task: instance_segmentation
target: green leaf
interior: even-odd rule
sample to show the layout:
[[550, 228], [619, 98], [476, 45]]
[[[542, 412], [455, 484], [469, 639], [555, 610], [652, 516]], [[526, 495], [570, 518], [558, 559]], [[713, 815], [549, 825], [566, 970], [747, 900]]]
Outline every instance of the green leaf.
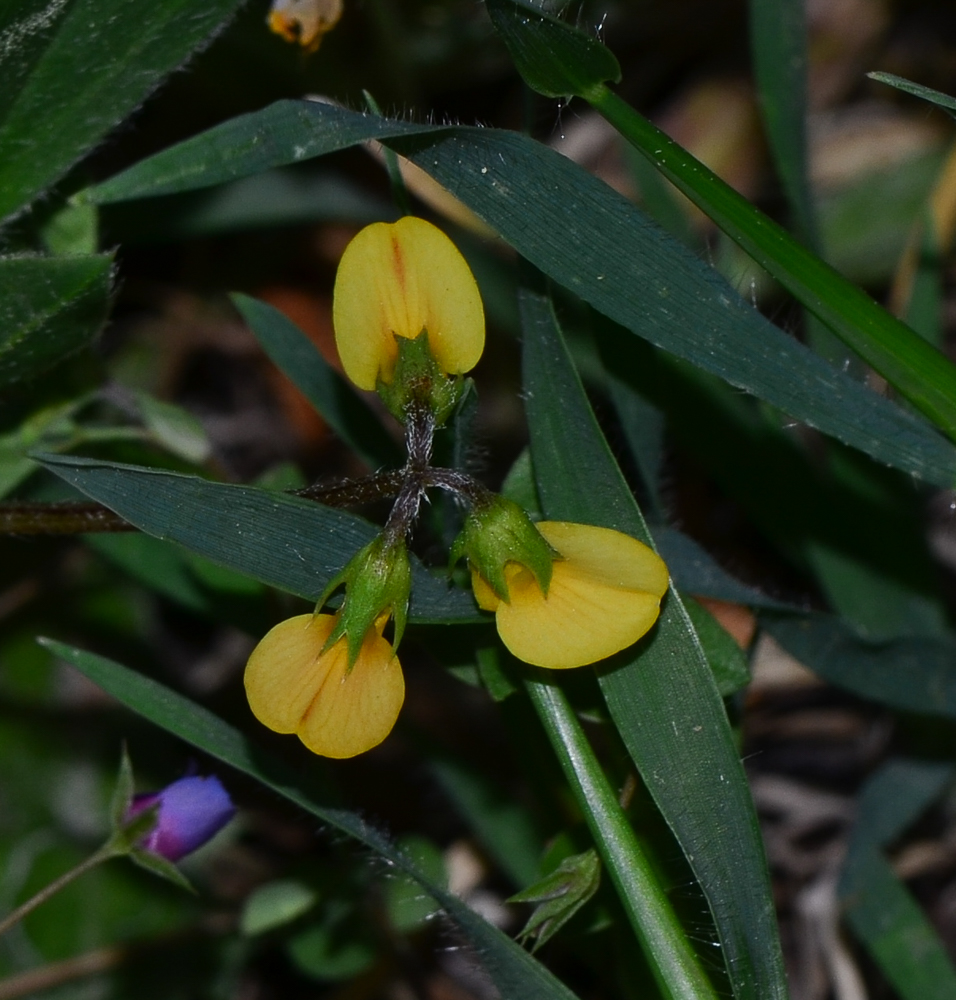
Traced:
[[784, 609], [791, 606], [767, 596], [754, 588], [739, 581], [725, 570], [693, 539], [674, 528], [662, 525], [650, 525], [649, 530], [657, 550], [667, 563], [673, 580], [678, 589], [692, 595], [712, 598], [757, 607]]
[[[397, 217], [389, 201], [372, 194], [358, 184], [331, 170], [301, 172], [292, 167], [263, 173], [212, 189], [112, 208], [104, 214], [103, 227], [109, 239], [123, 244], [177, 241], [235, 232], [330, 221], [361, 225]], [[79, 193], [74, 200], [86, 197]]]
[[144, 849], [133, 848], [127, 856], [138, 866], [166, 880], [191, 893], [197, 892], [191, 883], [175, 865], [163, 857]]
[[891, 759], [865, 784], [838, 891], [845, 916], [850, 927], [878, 964], [902, 1000], [946, 1000], [956, 995], [956, 970], [934, 928], [905, 887], [899, 881], [882, 852], [940, 793], [953, 776], [953, 765]]
[[939, 91], [923, 86], [891, 73], [877, 71], [866, 74], [870, 79], [887, 84], [901, 91], [914, 95], [950, 111], [956, 111], [956, 98]]
[[155, 398], [143, 392], [137, 392], [135, 396], [138, 409], [149, 434], [161, 447], [190, 463], [199, 464], [208, 459], [211, 453], [211, 445], [200, 421], [190, 413], [178, 405]]
[[684, 603], [689, 617], [700, 642], [713, 674], [715, 683], [721, 696], [726, 697], [745, 687], [750, 682], [750, 672], [746, 656], [736, 642], [708, 610], [691, 598], [684, 596]]
[[508, 903], [536, 903], [535, 909], [518, 935], [520, 940], [534, 939], [534, 952], [552, 937], [593, 897], [600, 885], [601, 864], [597, 854], [592, 848], [585, 852], [565, 858], [553, 872], [508, 899]]
[[[356, 552], [378, 535], [378, 528], [359, 517], [300, 498], [249, 487], [235, 486], [158, 470], [92, 460], [44, 455], [41, 462], [50, 470], [93, 499], [105, 504], [142, 530], [158, 538], [173, 541], [214, 562], [313, 601]], [[443, 579], [432, 575], [414, 559], [410, 619], [416, 622], [482, 621], [470, 594], [449, 587]]]
[[[430, 895], [424, 894], [418, 882], [405, 874], [391, 878], [385, 885], [384, 900], [390, 923], [399, 933], [408, 933], [420, 929], [437, 911], [436, 903]], [[428, 877], [436, 885], [447, 887], [447, 874], [441, 851], [432, 841], [419, 835], [404, 835], [397, 843], [397, 847], [411, 859]]]
[[261, 885], [251, 893], [244, 903], [240, 919], [240, 931], [247, 936], [258, 935], [291, 922], [310, 910], [315, 904], [318, 898], [317, 893], [308, 886], [294, 879], [280, 879]]
[[621, 77], [620, 67], [613, 53], [597, 39], [543, 12], [540, 7], [526, 0], [486, 0], [486, 7], [494, 25], [504, 41], [518, 70], [529, 87], [541, 94], [550, 98], [586, 97], [594, 87], [608, 81], [618, 82]]
[[814, 213], [807, 173], [806, 118], [807, 103], [807, 26], [804, 0], [749, 0], [751, 46], [754, 72], [764, 125], [776, 168], [789, 204], [796, 230], [808, 247], [816, 246]]
[[112, 267], [112, 257], [105, 255], [48, 258], [36, 256], [0, 256], [0, 387], [12, 382], [31, 379], [88, 344], [105, 323], [108, 310]]
[[329, 365], [305, 334], [279, 311], [266, 303], [241, 294], [234, 294], [230, 297], [269, 357], [296, 386], [341, 438], [373, 469], [403, 466], [405, 459], [402, 450], [383, 428], [381, 421], [345, 378]]
[[798, 616], [761, 612], [760, 623], [783, 648], [812, 671], [831, 683], [868, 699], [882, 703], [899, 710], [956, 718], [956, 643], [953, 639], [913, 636], [880, 641], [867, 641], [841, 619], [821, 614]]
[[98, 211], [95, 205], [69, 203], [56, 212], [42, 228], [42, 241], [47, 250], [54, 255], [84, 255], [95, 254], [98, 248]]
[[[769, 402], [786, 413], [893, 466], [946, 487], [956, 482], [956, 449], [922, 421], [831, 366], [763, 318], [715, 272], [649, 222], [632, 204], [568, 159], [523, 135], [491, 129], [439, 128], [380, 119], [313, 102], [284, 102], [229, 122], [147, 160], [90, 191], [91, 198], [100, 203], [200, 188], [295, 160], [331, 152], [370, 138], [381, 139], [417, 164], [457, 196], [535, 266], [631, 332]], [[840, 290], [862, 295], [841, 279]]]
[[[720, 697], [693, 628], [678, 594], [672, 589], [663, 602], [660, 620], [650, 639], [598, 670], [598, 679], [618, 731], [661, 812], [682, 847], [708, 901], [719, 934], [722, 953], [736, 998], [784, 998], [787, 993], [762, 840], [747, 782]], [[548, 298], [525, 290], [520, 298], [523, 323], [523, 377], [533, 459], [541, 500], [546, 516], [615, 528], [650, 543], [645, 523], [597, 424], [558, 329]]]
[[200, 4], [190, 0], [86, 0], [20, 0], [0, 16], [0, 65], [0, 147], [5, 151], [0, 164], [0, 219], [12, 215], [60, 179], [68, 169], [134, 111], [170, 72], [179, 67], [238, 7], [242, 0], [213, 0]]
[[476, 949], [503, 1000], [575, 1000], [574, 994], [509, 938], [428, 877], [411, 858], [391, 844], [386, 837], [355, 813], [326, 805], [322, 795], [293, 770], [250, 743], [244, 735], [203, 708], [159, 684], [105, 658], [46, 639], [42, 641], [47, 648], [77, 668], [114, 697], [155, 724], [254, 779], [313, 816], [359, 841], [397, 870], [412, 877], [444, 909]]
[[128, 810], [133, 798], [134, 788], [134, 781], [131, 762], [124, 742], [121, 753], [121, 760], [116, 784], [110, 802], [110, 825], [115, 834], [124, 824]]
[[956, 367], [941, 353], [821, 259], [798, 243], [783, 229], [607, 88], [588, 100], [633, 145], [752, 258], [794, 296], [805, 307], [878, 372], [908, 400], [953, 439], [956, 435]]

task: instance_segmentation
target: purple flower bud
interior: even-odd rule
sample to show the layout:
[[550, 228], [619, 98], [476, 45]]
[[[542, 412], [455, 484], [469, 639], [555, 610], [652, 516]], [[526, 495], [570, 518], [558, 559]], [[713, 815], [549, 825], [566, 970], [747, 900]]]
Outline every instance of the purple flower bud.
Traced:
[[155, 827], [141, 844], [145, 849], [174, 862], [203, 845], [233, 818], [236, 808], [217, 777], [188, 776], [178, 780], [158, 792], [135, 795], [128, 811], [128, 820], [158, 803], [158, 818]]

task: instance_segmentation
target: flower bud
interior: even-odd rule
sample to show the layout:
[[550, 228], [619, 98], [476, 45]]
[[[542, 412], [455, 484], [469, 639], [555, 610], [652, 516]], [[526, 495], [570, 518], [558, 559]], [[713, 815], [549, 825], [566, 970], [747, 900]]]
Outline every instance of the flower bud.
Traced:
[[235, 816], [235, 808], [228, 794], [217, 777], [188, 776], [174, 782], [158, 792], [135, 795], [128, 809], [127, 820], [158, 804], [156, 824], [141, 844], [145, 849], [173, 863], [197, 849], [209, 840]]

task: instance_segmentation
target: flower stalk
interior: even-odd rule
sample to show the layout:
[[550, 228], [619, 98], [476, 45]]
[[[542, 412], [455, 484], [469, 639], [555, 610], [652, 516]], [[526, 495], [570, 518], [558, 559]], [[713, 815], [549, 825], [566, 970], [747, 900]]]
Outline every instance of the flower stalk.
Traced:
[[560, 687], [547, 674], [526, 679], [525, 685], [591, 833], [600, 856], [618, 891], [618, 895], [655, 978], [662, 997], [672, 1000], [717, 1000], [717, 994], [701, 967], [659, 880], [600, 764], [572, 708]]

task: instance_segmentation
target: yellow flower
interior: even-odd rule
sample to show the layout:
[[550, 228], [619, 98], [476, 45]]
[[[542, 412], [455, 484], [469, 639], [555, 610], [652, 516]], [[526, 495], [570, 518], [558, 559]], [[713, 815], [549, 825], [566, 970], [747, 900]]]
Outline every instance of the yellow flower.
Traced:
[[551, 668], [571, 668], [599, 661], [633, 644], [650, 629], [658, 617], [660, 601], [668, 587], [668, 567], [649, 547], [629, 536], [611, 529], [565, 522], [540, 522], [535, 527], [560, 557], [554, 560], [546, 597], [533, 572], [518, 561], [507, 562], [504, 569], [508, 598], [501, 599], [472, 565], [472, 581], [477, 603], [485, 610], [495, 612], [498, 631], [505, 645], [517, 658], [534, 665]]
[[328, 650], [324, 648], [338, 616], [323, 614], [304, 614], [279, 623], [257, 644], [245, 668], [245, 688], [252, 712], [261, 723], [279, 733], [296, 733], [305, 745], [316, 754], [334, 758], [349, 758], [381, 744], [393, 727], [404, 700], [404, 681], [398, 657], [381, 633], [388, 616], [383, 614], [366, 634], [353, 666], [348, 668], [347, 636], [342, 636]]
[[341, 17], [343, 8], [343, 0], [274, 0], [268, 18], [269, 29], [291, 42], [296, 42], [309, 54], [317, 50], [324, 35], [333, 29]]
[[478, 288], [467, 264], [448, 236], [424, 220], [407, 215], [394, 224], [376, 223], [361, 230], [346, 248], [338, 268], [334, 291], [333, 318], [337, 348], [346, 374], [360, 388], [370, 390], [391, 382], [399, 351], [396, 337], [415, 340], [425, 330], [430, 353], [443, 373], [457, 376], [468, 371], [479, 361], [484, 345], [484, 316]]

